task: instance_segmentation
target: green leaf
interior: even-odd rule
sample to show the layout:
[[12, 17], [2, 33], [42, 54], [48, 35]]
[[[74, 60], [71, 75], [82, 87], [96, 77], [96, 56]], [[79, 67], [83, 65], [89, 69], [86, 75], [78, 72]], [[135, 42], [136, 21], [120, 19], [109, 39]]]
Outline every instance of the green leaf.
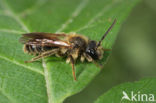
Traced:
[[[99, 40], [109, 27], [114, 19], [116, 18], [117, 22], [113, 29], [106, 38], [103, 42], [103, 47], [107, 48], [111, 48], [114, 42], [120, 27], [123, 22], [133, 6], [136, 4], [137, 0], [72, 0], [0, 0], [0, 103], [61, 103], [66, 98], [72, 95], [81, 91], [100, 71], [94, 64], [85, 62], [83, 63], [78, 62], [76, 65], [76, 74], [78, 81], [76, 82], [73, 80], [71, 66], [65, 63], [65, 59], [54, 57], [50, 57], [41, 62], [36, 62], [28, 64], [23, 63], [26, 60], [30, 60], [33, 56], [28, 55], [23, 53], [22, 48], [22, 44], [19, 43], [19, 39], [23, 33], [34, 32], [49, 32], [53, 33], [58, 32], [66, 32], [64, 33], [75, 32], [84, 35], [94, 40]], [[105, 52], [104, 59], [101, 61], [103, 65], [111, 52]]]
[[[105, 93], [97, 99], [95, 103], [133, 103], [131, 102], [136, 103], [148, 103], [146, 102], [151, 103], [156, 103], [152, 101], [154, 100], [154, 101], [156, 100], [154, 96], [156, 95], [156, 87], [155, 89], [156, 82], [156, 78], [145, 78], [147, 79], [143, 79], [139, 81], [131, 83], [129, 82], [130, 83], [125, 83], [115, 87], [111, 89], [107, 92]], [[124, 99], [121, 98], [124, 96], [127, 95], [130, 100]], [[138, 102], [136, 101], [140, 101]]]

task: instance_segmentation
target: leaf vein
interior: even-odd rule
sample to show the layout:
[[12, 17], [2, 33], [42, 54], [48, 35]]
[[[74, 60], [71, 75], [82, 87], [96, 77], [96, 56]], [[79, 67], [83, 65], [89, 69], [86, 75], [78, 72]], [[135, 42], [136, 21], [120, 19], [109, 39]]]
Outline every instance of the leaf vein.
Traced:
[[[25, 32], [30, 32], [30, 31], [20, 18], [20, 17], [15, 14], [9, 7], [6, 3], [1, 1], [0, 3], [5, 10], [7, 10], [11, 17], [13, 18], [22, 26], [23, 30], [27, 31]], [[46, 81], [47, 90], [48, 98], [49, 103], [53, 103], [52, 102], [51, 96], [52, 98], [51, 94], [51, 91], [48, 89], [52, 89], [51, 88], [49, 84], [50, 81], [46, 78], [50, 78], [48, 77], [47, 76], [48, 72], [47, 69], [46, 67], [45, 69], [46, 65], [43, 60], [42, 62], [45, 73], [44, 71], [44, 74], [40, 71], [36, 70], [38, 69], [34, 69], [30, 67], [29, 66], [29, 71], [30, 70], [35, 71], [43, 75], [44, 75]], [[28, 68], [27, 66], [21, 64], [14, 60], [13, 63], [24, 67], [27, 68]], [[8, 61], [13, 62], [11, 60], [5, 57], [1, 56], [0, 57]]]
[[25, 32], [21, 31], [20, 31], [8, 29], [0, 29], [0, 32], [5, 32], [10, 33], [21, 34]]
[[42, 59], [42, 64], [44, 69], [44, 73], [46, 84], [47, 93], [48, 99], [48, 103], [52, 103], [53, 99], [52, 93], [51, 90], [52, 92], [51, 87], [52, 82], [51, 84], [51, 78], [49, 76], [48, 67], [47, 69], [46, 63], [44, 59]]
[[[0, 88], [0, 92], [12, 103], [17, 103], [16, 101], [11, 98], [11, 96], [10, 96], [4, 92], [5, 91], [1, 89], [3, 88]], [[15, 102], [13, 102], [13, 101], [14, 101]]]
[[84, 9], [87, 4], [89, 0], [82, 0], [81, 2], [74, 11], [69, 19], [63, 24], [62, 23], [61, 29], [60, 27], [57, 31], [56, 29], [56, 32], [60, 32], [66, 28], [69, 24], [73, 22], [74, 18], [78, 16], [83, 9], [83, 7]]
[[[110, 9], [112, 6], [112, 4], [110, 4], [106, 6], [96, 15], [85, 25], [83, 27], [76, 30], [75, 31], [77, 32], [85, 29], [89, 27], [90, 25], [91, 27], [91, 23], [92, 25], [95, 21], [96, 23], [96, 20], [100, 17], [106, 12], [109, 10], [110, 10]], [[113, 3], [116, 4], [118, 2], [116, 1]]]
[[28, 8], [24, 10], [20, 13], [19, 12], [19, 16], [23, 16], [32, 14], [33, 13], [37, 10], [39, 9], [37, 8], [39, 8], [48, 2], [46, 1], [48, 0], [39, 0], [35, 3], [37, 4], [35, 4], [31, 7]]
[[0, 58], [12, 63], [25, 68], [40, 74], [43, 75], [43, 72], [40, 71], [36, 69], [22, 64], [15, 60], [11, 60], [11, 59], [4, 56], [0, 55]]
[[20, 24], [24, 31], [25, 30], [26, 32], [30, 32], [28, 28], [26, 27], [28, 26], [25, 26], [24, 22], [21, 20], [19, 16], [14, 13], [6, 2], [4, 2], [4, 0], [0, 2], [1, 5], [4, 9], [5, 10], [7, 11], [7, 15], [8, 14], [13, 18]]

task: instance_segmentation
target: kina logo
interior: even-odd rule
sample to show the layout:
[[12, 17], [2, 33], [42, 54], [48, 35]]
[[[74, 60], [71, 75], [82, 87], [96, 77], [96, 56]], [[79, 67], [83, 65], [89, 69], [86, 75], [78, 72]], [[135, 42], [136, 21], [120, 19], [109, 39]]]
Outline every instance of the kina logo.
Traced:
[[131, 91], [128, 96], [128, 92], [127, 94], [124, 90], [122, 93], [122, 95], [123, 95], [121, 99], [121, 102], [126, 100], [129, 101], [139, 101], [147, 103], [145, 102], [149, 103], [147, 102], [151, 102], [151, 103], [155, 101], [155, 97], [154, 94], [149, 93], [149, 94], [142, 93], [139, 91], [137, 92]]

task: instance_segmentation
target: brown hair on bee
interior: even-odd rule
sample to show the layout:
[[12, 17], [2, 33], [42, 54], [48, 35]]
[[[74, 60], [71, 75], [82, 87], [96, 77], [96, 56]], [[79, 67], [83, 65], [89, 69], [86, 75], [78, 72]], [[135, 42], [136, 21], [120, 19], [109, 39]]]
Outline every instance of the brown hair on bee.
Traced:
[[24, 44], [24, 52], [27, 53], [37, 56], [28, 61], [25, 62], [27, 63], [36, 61], [42, 58], [49, 57], [47, 56], [55, 55], [61, 57], [67, 57], [66, 62], [72, 64], [72, 68], [74, 80], [76, 80], [75, 69], [74, 65], [76, 60], [77, 60], [79, 57], [81, 62], [82, 61], [86, 60], [90, 62], [96, 63], [95, 61], [103, 58], [103, 54], [106, 49], [102, 49], [104, 48], [100, 45], [115, 23], [116, 21], [116, 18], [113, 23], [102, 37], [100, 41], [99, 42], [93, 41], [95, 40], [90, 40], [86, 37], [78, 34], [67, 34], [61, 33], [63, 34], [43, 33], [34, 33], [22, 34], [24, 35], [20, 38], [20, 42]]

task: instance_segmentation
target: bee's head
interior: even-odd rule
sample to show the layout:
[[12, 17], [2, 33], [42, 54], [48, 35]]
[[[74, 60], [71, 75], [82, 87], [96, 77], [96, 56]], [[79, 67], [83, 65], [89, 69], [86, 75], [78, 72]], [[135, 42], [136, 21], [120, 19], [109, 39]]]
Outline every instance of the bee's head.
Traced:
[[102, 57], [103, 53], [101, 46], [97, 48], [97, 44], [96, 41], [89, 41], [88, 45], [86, 49], [86, 54], [90, 56], [93, 60], [97, 60], [102, 58], [101, 55]]
[[93, 60], [97, 60], [102, 58], [103, 54], [103, 50], [101, 46], [101, 44], [104, 39], [109, 32], [112, 28], [116, 22], [116, 19], [115, 19], [112, 24], [105, 33], [102, 37], [100, 41], [97, 43], [95, 42], [97, 41], [89, 41], [88, 45], [85, 52], [86, 52], [86, 54], [90, 56]]

